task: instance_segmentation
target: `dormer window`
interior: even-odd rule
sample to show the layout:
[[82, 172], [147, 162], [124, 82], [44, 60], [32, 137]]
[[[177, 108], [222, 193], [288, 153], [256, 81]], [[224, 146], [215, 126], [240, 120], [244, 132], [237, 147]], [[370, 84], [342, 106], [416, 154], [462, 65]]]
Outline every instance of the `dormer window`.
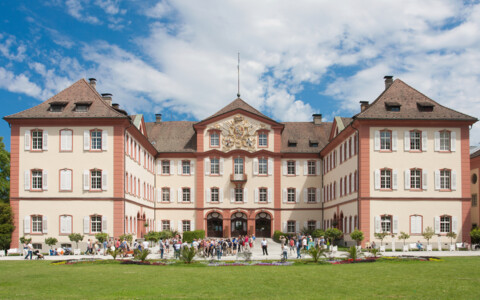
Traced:
[[401, 104], [397, 102], [385, 102], [385, 106], [387, 111], [398, 112], [400, 111]]
[[424, 112], [432, 112], [434, 108], [434, 104], [427, 102], [417, 102], [417, 106], [419, 110], [419, 111]]
[[317, 140], [309, 140], [309, 146], [311, 147], [318, 148], [319, 143], [318, 142]]
[[75, 105], [75, 112], [87, 112], [91, 104], [91, 102], [76, 102]]
[[54, 102], [50, 103], [49, 111], [52, 112], [62, 112], [64, 109], [67, 103], [65, 102]]
[[288, 147], [297, 147], [297, 141], [295, 140], [288, 140]]

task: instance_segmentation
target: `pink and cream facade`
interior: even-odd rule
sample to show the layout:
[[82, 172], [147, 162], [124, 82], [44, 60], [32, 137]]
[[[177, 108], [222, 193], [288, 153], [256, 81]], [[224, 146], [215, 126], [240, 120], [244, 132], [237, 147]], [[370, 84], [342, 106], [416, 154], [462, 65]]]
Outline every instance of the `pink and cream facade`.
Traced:
[[374, 232], [386, 231], [395, 234], [404, 231], [412, 236], [412, 241], [423, 240], [421, 234], [426, 227], [431, 227], [440, 235], [453, 231], [459, 234], [458, 240], [467, 240], [470, 227], [470, 182], [469, 127], [476, 119], [441, 106], [401, 81], [387, 78], [385, 91], [371, 104], [363, 103], [361, 112], [351, 118], [336, 117], [333, 122], [323, 122], [320, 115], [314, 115], [312, 122], [276, 122], [238, 98], [212, 116], [198, 122], [178, 121], [162, 121], [158, 114], [155, 122], [145, 123], [142, 115], [130, 116], [111, 101], [111, 94], [98, 94], [94, 80], [81, 80], [38, 106], [4, 118], [11, 124], [11, 201], [16, 229], [13, 234], [12, 248], [18, 246], [19, 236], [30, 235], [36, 244], [42, 244], [47, 236], [56, 236], [60, 244], [71, 244], [68, 238], [69, 233], [81, 233], [92, 240], [97, 232], [105, 232], [114, 237], [129, 233], [140, 239], [147, 231], [175, 230], [179, 232], [202, 229], [211, 237], [224, 237], [251, 234], [270, 237], [276, 229], [292, 234], [307, 229], [338, 227], [344, 232], [344, 241], [351, 243], [349, 235], [356, 227], [365, 232], [366, 242], [374, 240]]

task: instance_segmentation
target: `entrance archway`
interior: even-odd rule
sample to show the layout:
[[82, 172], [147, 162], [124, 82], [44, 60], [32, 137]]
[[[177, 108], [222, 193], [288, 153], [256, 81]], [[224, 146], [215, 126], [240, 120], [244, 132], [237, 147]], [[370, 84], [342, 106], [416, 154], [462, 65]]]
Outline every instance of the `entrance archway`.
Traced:
[[256, 237], [263, 237], [270, 238], [271, 236], [271, 217], [268, 213], [262, 212], [261, 212], [256, 215], [255, 222], [255, 233]]
[[246, 214], [239, 212], [232, 214], [231, 221], [231, 235], [232, 237], [236, 237], [240, 235], [247, 235], [247, 218]]
[[216, 212], [211, 212], [207, 217], [207, 236], [210, 237], [223, 237], [223, 219], [221, 214]]

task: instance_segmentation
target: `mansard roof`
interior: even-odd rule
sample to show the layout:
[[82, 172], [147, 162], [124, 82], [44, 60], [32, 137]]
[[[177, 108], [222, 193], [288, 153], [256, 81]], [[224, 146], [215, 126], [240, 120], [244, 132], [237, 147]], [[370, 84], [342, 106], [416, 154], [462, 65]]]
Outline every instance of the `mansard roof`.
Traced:
[[197, 141], [196, 140], [196, 135], [193, 126], [196, 122], [188, 121], [168, 121], [159, 123], [151, 122], [146, 122], [146, 131], [150, 141], [159, 153], [171, 152], [196, 152]]
[[[355, 119], [411, 120], [451, 120], [477, 122], [476, 118], [472, 117], [441, 105], [397, 78], [386, 90], [379, 95], [379, 97], [364, 110], [353, 117]], [[399, 106], [399, 111], [389, 110], [387, 106]], [[433, 107], [433, 110], [429, 111], [422, 109], [424, 107]]]
[[[319, 153], [321, 149], [326, 146], [332, 125], [332, 122], [323, 122], [320, 124], [316, 125], [312, 122], [284, 122], [284, 129], [282, 133], [282, 139], [281, 152], [288, 153]], [[289, 147], [289, 143], [295, 142], [296, 146]], [[318, 143], [316, 147], [312, 145]]]

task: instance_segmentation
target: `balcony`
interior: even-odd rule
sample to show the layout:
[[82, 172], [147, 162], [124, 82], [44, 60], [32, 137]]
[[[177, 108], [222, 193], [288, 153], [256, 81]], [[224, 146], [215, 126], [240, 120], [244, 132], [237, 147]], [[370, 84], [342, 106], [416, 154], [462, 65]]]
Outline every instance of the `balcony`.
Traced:
[[247, 175], [245, 174], [231, 174], [230, 177], [231, 182], [236, 183], [243, 183], [247, 181]]

